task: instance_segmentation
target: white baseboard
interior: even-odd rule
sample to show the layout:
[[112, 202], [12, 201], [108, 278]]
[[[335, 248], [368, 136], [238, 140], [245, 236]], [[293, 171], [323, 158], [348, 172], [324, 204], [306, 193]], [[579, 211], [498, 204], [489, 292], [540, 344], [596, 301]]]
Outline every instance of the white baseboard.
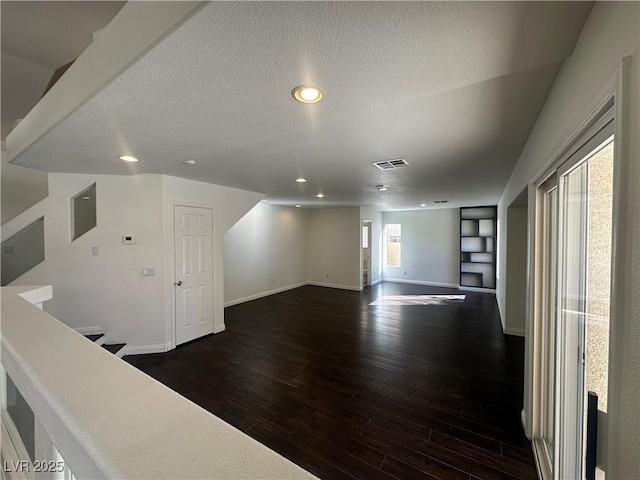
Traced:
[[259, 293], [244, 297], [239, 298], [225, 302], [224, 305], [225, 308], [250, 301], [268, 296], [301, 287], [307, 285], [307, 282], [300, 282], [275, 289]]
[[371, 285], [372, 286], [376, 285], [383, 282], [383, 279], [382, 278], [378, 278], [378, 279], [372, 282]]
[[474, 287], [460, 286], [456, 286], [459, 290], [475, 292], [482, 293], [491, 293], [495, 294], [496, 290], [495, 289], [483, 288]]
[[526, 415], [524, 410], [525, 409], [521, 410], [521, 421], [523, 428], [525, 432], [527, 431], [526, 424]]
[[75, 331], [83, 335], [96, 335], [103, 334], [103, 332], [102, 327], [98, 326], [94, 326], [90, 327], [81, 327], [73, 328]]
[[220, 325], [214, 325], [213, 333], [216, 334], [222, 332], [226, 329], [226, 325], [224, 324]]
[[443, 283], [426, 281], [421, 281], [411, 280], [399, 278], [390, 278], [384, 277], [381, 281], [388, 282], [399, 283], [419, 285], [431, 286], [451, 288], [455, 288], [457, 289], [460, 287], [458, 285], [454, 284]]
[[124, 355], [150, 354], [153, 353], [163, 353], [170, 350], [170, 344], [165, 344], [150, 345], [140, 346], [134, 346], [126, 345], [124, 348]]
[[504, 334], [508, 335], [512, 335], [516, 336], [525, 337], [525, 331], [524, 329], [520, 329], [508, 327], [504, 329]]
[[307, 285], [324, 287], [340, 289], [346, 290], [357, 291], [362, 291], [362, 288], [360, 287], [346, 285], [327, 283], [322, 282], [308, 281]]

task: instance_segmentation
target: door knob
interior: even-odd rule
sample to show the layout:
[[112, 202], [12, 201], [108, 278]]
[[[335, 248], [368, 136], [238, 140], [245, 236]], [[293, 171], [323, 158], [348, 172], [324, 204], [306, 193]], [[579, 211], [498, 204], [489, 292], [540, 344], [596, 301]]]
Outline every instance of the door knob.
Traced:
[[176, 286], [182, 286], [183, 282], [182, 281], [178, 281], [173, 284]]

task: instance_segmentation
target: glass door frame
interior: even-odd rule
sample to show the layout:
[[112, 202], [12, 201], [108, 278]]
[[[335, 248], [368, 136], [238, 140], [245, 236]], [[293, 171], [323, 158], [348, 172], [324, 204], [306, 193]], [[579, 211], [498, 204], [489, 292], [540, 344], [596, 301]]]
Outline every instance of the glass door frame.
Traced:
[[[555, 348], [557, 303], [556, 299], [558, 250], [558, 230], [557, 226], [559, 197], [557, 171], [554, 171], [540, 183], [534, 193], [537, 216], [535, 221], [536, 225], [534, 247], [536, 291], [540, 294], [535, 297], [535, 309], [537, 316], [534, 325], [535, 330], [534, 337], [536, 357], [536, 383], [534, 403], [536, 415], [533, 435], [534, 451], [537, 456], [540, 478], [547, 479], [553, 478], [553, 459], [558, 457], [557, 441], [550, 447], [545, 437], [549, 411], [546, 404], [549, 399], [549, 387], [543, 383], [548, 373], [548, 360], [544, 356], [550, 352], [545, 343], [552, 332], [554, 339], [554, 344], [551, 352], [554, 366], [553, 377], [553, 414], [555, 418], [555, 407], [558, 403], [557, 398], [557, 380], [555, 372], [557, 361], [557, 352]], [[552, 225], [547, 226], [548, 213], [552, 213]], [[553, 213], [548, 208], [548, 200], [553, 200]], [[554, 421], [553, 426], [553, 436], [557, 439], [557, 429]], [[552, 269], [551, 275], [546, 275], [547, 267]]]
[[[530, 285], [531, 305], [533, 358], [533, 383], [531, 436], [539, 477], [545, 480], [556, 480], [560, 478], [560, 430], [560, 379], [558, 373], [560, 354], [559, 348], [554, 353], [555, 374], [554, 379], [554, 414], [555, 420], [553, 461], [543, 438], [544, 424], [546, 420], [544, 406], [546, 389], [542, 383], [545, 378], [544, 370], [546, 363], [543, 357], [545, 350], [544, 345], [546, 330], [546, 300], [545, 291], [547, 279], [544, 274], [545, 262], [545, 212], [544, 205], [545, 195], [556, 187], [557, 191], [557, 207], [556, 218], [560, 227], [563, 223], [562, 214], [562, 203], [564, 195], [563, 177], [588, 159], [592, 151], [613, 134], [615, 110], [613, 92], [602, 103], [601, 112], [582, 133], [571, 144], [552, 166], [530, 186], [530, 196], [533, 200], [534, 210], [533, 247], [530, 252], [533, 275]], [[557, 228], [555, 268], [561, 268], [562, 228]], [[557, 294], [554, 302], [556, 310], [555, 334], [556, 344], [560, 341], [559, 331], [560, 325], [558, 313], [561, 306], [561, 296]], [[561, 281], [557, 272], [556, 285]], [[612, 298], [614, 294], [613, 288], [611, 292]], [[612, 365], [610, 358], [610, 370]]]

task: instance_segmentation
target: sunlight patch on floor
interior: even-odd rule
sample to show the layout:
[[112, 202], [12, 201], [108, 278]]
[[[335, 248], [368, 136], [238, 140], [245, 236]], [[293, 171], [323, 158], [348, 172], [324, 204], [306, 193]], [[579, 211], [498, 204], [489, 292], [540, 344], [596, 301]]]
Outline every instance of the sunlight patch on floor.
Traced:
[[368, 305], [375, 306], [420, 305], [444, 305], [464, 302], [466, 295], [392, 295], [390, 296], [383, 296], [379, 297]]

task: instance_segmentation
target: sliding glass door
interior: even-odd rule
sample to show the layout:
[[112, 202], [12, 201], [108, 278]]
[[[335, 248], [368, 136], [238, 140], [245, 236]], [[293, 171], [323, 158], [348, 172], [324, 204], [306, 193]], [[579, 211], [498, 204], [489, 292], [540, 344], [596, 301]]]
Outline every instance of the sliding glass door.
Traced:
[[581, 456], [583, 435], [581, 421], [583, 409], [584, 373], [584, 329], [586, 324], [585, 311], [586, 294], [587, 206], [587, 178], [588, 170], [587, 163], [582, 163], [560, 179], [562, 194], [559, 216], [560, 220], [560, 237], [561, 277], [559, 283], [558, 339], [560, 347], [558, 351], [559, 401], [559, 464], [560, 478], [581, 478], [580, 464], [578, 460]]
[[565, 162], [538, 187], [539, 232], [537, 253], [540, 279], [538, 296], [542, 299], [536, 319], [538, 323], [539, 407], [540, 420], [538, 430], [537, 454], [547, 478], [559, 479], [569, 478], [576, 479], [585, 478], [586, 395], [590, 390], [599, 396], [599, 410], [606, 413], [608, 370], [609, 321], [610, 302], [613, 177], [613, 159], [614, 143], [612, 122], [602, 123]]

